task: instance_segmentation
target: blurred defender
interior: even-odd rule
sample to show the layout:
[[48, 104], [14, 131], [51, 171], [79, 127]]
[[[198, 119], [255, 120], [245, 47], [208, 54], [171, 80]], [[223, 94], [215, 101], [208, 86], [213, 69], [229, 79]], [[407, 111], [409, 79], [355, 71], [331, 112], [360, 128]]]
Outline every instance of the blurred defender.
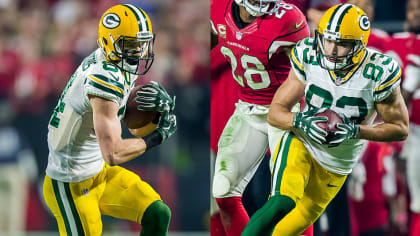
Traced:
[[[253, 176], [267, 151], [268, 146], [273, 151], [275, 143], [282, 135], [283, 131], [268, 125], [266, 121], [269, 105], [277, 88], [285, 80], [290, 69], [288, 54], [292, 46], [305, 37], [309, 36], [309, 30], [304, 16], [295, 6], [284, 3], [279, 0], [224, 0], [220, 1], [213, 1], [211, 5], [212, 25], [213, 33], [218, 35], [219, 51], [230, 64], [231, 79], [236, 81], [236, 88], [239, 93], [239, 100], [236, 104], [236, 108], [226, 125], [219, 140], [212, 189], [212, 195], [216, 198], [220, 213], [219, 221], [223, 224], [216, 224], [212, 217], [212, 236], [227, 235], [231, 236], [240, 235], [249, 219], [248, 215], [243, 206], [241, 198], [245, 188]], [[222, 225], [222, 229], [217, 230], [213, 228]], [[300, 109], [297, 104], [296, 109]]]
[[[410, 222], [409, 235], [411, 236], [420, 235], [420, 175], [419, 171], [420, 165], [420, 157], [418, 151], [418, 145], [420, 141], [420, 56], [420, 0], [408, 0], [406, 8], [406, 28], [408, 32], [405, 33], [404, 42], [398, 45], [399, 47], [405, 49], [396, 51], [400, 56], [403, 62], [405, 62], [405, 78], [402, 85], [402, 92], [405, 99], [410, 105], [410, 126], [409, 137], [404, 146], [403, 154], [407, 159], [407, 180], [410, 196], [410, 209], [412, 213]], [[406, 54], [400, 52], [406, 52]]]
[[143, 181], [136, 174], [117, 166], [142, 154], [147, 150], [161, 143], [176, 131], [176, 119], [173, 113], [174, 101], [159, 84], [145, 85], [147, 89], [139, 91], [137, 99], [140, 110], [155, 110], [162, 113], [156, 129], [148, 135], [142, 138], [122, 139], [120, 120], [124, 115], [126, 102], [137, 76], [147, 72], [154, 60], [153, 47], [154, 36], [150, 19], [142, 9], [129, 4], [113, 6], [104, 13], [99, 23], [98, 42], [99, 48], [84, 60], [71, 78], [63, 92], [49, 123], [48, 143], [50, 152], [43, 189], [45, 201], [57, 220], [60, 235], [101, 235], [102, 229], [101, 214], [129, 220], [142, 224], [142, 235], [167, 235], [170, 218], [170, 209], [162, 202], [160, 197], [149, 184]]
[[[328, 9], [321, 19], [315, 38], [308, 38], [299, 42], [293, 49], [291, 56], [292, 68], [286, 81], [277, 91], [270, 107], [268, 122], [272, 125], [289, 131], [281, 139], [274, 154], [271, 198], [250, 220], [242, 235], [259, 235], [296, 236], [318, 218], [339, 190], [357, 162], [367, 140], [378, 141], [395, 141], [404, 140], [408, 133], [408, 113], [399, 89], [401, 69], [393, 59], [382, 53], [366, 48], [370, 30], [370, 21], [362, 9], [350, 4], [341, 4]], [[338, 130], [330, 141], [326, 141], [327, 132], [321, 129], [316, 123], [327, 121], [327, 117], [319, 117], [315, 115], [329, 108], [339, 113], [344, 123], [336, 125]], [[303, 95], [305, 99], [305, 112], [291, 112], [294, 105]], [[377, 112], [385, 123], [371, 126]]]

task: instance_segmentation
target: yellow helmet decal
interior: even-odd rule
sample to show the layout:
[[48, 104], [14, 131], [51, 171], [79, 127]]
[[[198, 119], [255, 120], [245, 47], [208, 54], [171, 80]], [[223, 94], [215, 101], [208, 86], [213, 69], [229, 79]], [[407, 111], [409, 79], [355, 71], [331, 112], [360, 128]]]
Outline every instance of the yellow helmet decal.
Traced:
[[113, 13], [108, 13], [110, 14], [105, 15], [102, 20], [102, 23], [106, 28], [111, 29], [118, 27], [120, 24], [121, 20], [118, 15]]

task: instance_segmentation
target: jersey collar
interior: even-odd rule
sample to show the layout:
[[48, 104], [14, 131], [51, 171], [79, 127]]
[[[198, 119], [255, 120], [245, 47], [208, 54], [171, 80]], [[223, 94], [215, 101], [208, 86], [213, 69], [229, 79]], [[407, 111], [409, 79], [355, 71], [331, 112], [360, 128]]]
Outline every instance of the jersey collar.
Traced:
[[356, 66], [353, 67], [344, 77], [340, 77], [335, 74], [334, 71], [328, 70], [327, 71], [332, 81], [335, 85], [339, 86], [345, 83], [350, 80], [350, 78], [356, 73], [354, 72], [358, 70], [358, 68], [360, 68], [368, 54], [366, 50], [364, 53], [364, 56], [360, 63]]

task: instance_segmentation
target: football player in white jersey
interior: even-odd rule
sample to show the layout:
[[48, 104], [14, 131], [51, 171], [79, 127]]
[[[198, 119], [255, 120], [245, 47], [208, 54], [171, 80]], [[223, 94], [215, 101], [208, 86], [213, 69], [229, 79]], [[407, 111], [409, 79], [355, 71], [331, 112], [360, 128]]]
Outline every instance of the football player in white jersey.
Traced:
[[[328, 9], [321, 19], [315, 38], [308, 38], [301, 41], [293, 48], [291, 57], [292, 67], [287, 80], [277, 91], [270, 107], [268, 121], [271, 125], [288, 131], [279, 142], [273, 160], [272, 190], [269, 201], [251, 218], [242, 235], [297, 235], [317, 219], [337, 193], [357, 162], [367, 140], [386, 142], [404, 140], [408, 133], [408, 113], [399, 89], [401, 69], [392, 58], [366, 47], [370, 31], [370, 22], [363, 10], [351, 4], [340, 4]], [[337, 129], [332, 138], [327, 140], [327, 132], [319, 127], [317, 123], [327, 121], [327, 117], [315, 116], [326, 109], [332, 109], [340, 115], [344, 123], [336, 125]], [[292, 107], [303, 95], [305, 99], [305, 107], [303, 112], [291, 112]], [[376, 125], [371, 124], [377, 112], [384, 122]]]
[[173, 111], [174, 101], [160, 84], [154, 83], [145, 86], [137, 94], [138, 110], [154, 110], [161, 113], [156, 129], [142, 138], [122, 139], [120, 120], [124, 115], [126, 103], [137, 76], [147, 72], [154, 60], [153, 47], [154, 36], [150, 19], [142, 9], [130, 4], [113, 6], [104, 13], [99, 23], [98, 38], [99, 48], [84, 60], [71, 78], [63, 92], [49, 123], [48, 144], [50, 153], [43, 188], [43, 192], [46, 203], [57, 220], [60, 235], [101, 235], [102, 229], [101, 214], [107, 215], [136, 222], [142, 225], [141, 235], [167, 235], [171, 213], [169, 207], [162, 202], [158, 193], [138, 176], [118, 165], [135, 158], [154, 146], [159, 145], [176, 131], [176, 118]]

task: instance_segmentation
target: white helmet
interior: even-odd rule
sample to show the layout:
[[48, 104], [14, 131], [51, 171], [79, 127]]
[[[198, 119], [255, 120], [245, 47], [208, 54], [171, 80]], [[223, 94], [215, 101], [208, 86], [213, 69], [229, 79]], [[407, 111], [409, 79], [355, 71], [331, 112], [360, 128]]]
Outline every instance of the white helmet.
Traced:
[[249, 0], [235, 0], [236, 3], [241, 6], [244, 6], [249, 13], [253, 16], [257, 16], [255, 17], [261, 16], [265, 14], [269, 14], [270, 15], [276, 12], [280, 6], [279, 3], [280, 5], [281, 0], [259, 0], [259, 4], [255, 5], [249, 2]]

